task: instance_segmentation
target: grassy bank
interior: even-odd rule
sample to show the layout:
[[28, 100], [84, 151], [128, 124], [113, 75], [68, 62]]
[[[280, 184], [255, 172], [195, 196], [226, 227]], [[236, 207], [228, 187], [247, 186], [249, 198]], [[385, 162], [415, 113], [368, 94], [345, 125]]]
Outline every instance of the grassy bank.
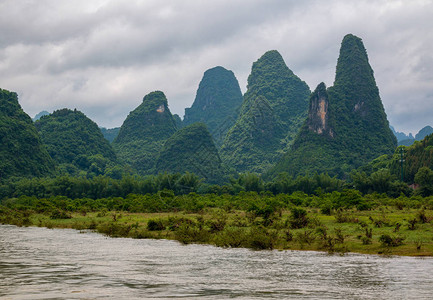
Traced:
[[[381, 205], [365, 210], [360, 210], [355, 207], [349, 208], [316, 208], [291, 205], [287, 208], [276, 206], [258, 206], [247, 209], [238, 209], [231, 207], [202, 207], [194, 211], [189, 210], [158, 212], [137, 212], [110, 210], [103, 208], [94, 211], [80, 210], [70, 211], [54, 205], [30, 207], [34, 204], [26, 206], [17, 200], [14, 205], [0, 205], [0, 223], [22, 226], [38, 226], [50, 228], [71, 228], [79, 230], [90, 229], [112, 237], [148, 238], [177, 240], [183, 244], [196, 243], [210, 244], [222, 247], [242, 247], [254, 249], [278, 249], [313, 250], [344, 253], [351, 252], [374, 254], [422, 256], [433, 256], [433, 210], [422, 205], [414, 208], [400, 205]], [[45, 199], [37, 204], [50, 202]]]

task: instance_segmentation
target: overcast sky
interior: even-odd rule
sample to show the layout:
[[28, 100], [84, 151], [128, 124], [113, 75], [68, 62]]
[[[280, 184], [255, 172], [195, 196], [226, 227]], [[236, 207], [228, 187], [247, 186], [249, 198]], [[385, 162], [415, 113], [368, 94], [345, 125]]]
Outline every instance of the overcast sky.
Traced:
[[65, 107], [82, 111], [101, 126], [110, 127], [120, 126], [130, 111], [140, 104], [144, 95], [155, 90], [162, 90], [166, 95], [172, 112], [183, 116], [185, 108], [191, 106], [203, 74], [207, 69], [220, 65], [234, 72], [244, 93], [252, 64], [266, 51], [275, 49], [280, 52], [289, 68], [313, 89], [322, 81], [331, 86], [333, 82], [340, 44], [345, 34], [352, 33], [363, 39], [390, 123], [399, 131], [415, 133], [424, 126], [433, 124], [433, 0], [388, 1], [336, 0], [319, 1], [261, 0], [220, 0], [216, 1], [180, 0], [111, 1], [107, 0], [0, 0], [0, 88], [18, 92], [21, 107], [31, 116], [43, 110], [51, 111]]

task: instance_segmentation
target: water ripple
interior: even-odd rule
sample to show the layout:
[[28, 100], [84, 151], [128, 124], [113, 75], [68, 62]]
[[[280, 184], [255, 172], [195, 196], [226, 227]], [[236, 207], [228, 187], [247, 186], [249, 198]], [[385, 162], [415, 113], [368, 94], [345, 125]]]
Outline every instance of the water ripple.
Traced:
[[0, 299], [179, 299], [201, 298], [212, 299], [286, 299], [430, 299], [433, 292], [433, 258], [385, 257], [367, 255], [349, 254], [344, 256], [315, 252], [287, 251], [253, 251], [245, 249], [225, 249], [202, 245], [185, 246], [173, 241], [153, 240], [113, 239], [91, 232], [81, 232], [70, 230], [35, 228], [22, 228], [0, 224]]

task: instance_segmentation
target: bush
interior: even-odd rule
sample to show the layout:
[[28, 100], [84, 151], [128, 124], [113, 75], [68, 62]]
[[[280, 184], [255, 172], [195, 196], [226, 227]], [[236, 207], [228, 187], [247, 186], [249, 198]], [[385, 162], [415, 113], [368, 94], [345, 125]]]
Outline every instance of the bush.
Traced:
[[72, 217], [71, 215], [64, 211], [60, 210], [55, 210], [51, 213], [50, 218], [51, 219], [71, 219]]
[[384, 234], [380, 236], [379, 240], [382, 244], [384, 246], [390, 247], [394, 247], [402, 245], [403, 243], [404, 238], [399, 236], [395, 237], [391, 237], [390, 235]]
[[248, 237], [248, 244], [249, 248], [251, 248], [255, 250], [263, 250], [268, 249], [270, 250], [274, 248], [274, 245], [276, 241], [277, 235], [275, 231], [265, 229], [264, 227], [260, 226], [256, 227], [252, 227], [250, 231], [250, 235]]
[[160, 231], [165, 229], [165, 225], [163, 224], [162, 220], [158, 219], [149, 219], [147, 225], [147, 229], [150, 231]]
[[295, 229], [302, 228], [306, 227], [307, 226], [309, 222], [309, 218], [307, 216], [307, 212], [305, 209], [301, 208], [296, 208], [296, 207], [291, 210], [290, 223], [291, 228]]

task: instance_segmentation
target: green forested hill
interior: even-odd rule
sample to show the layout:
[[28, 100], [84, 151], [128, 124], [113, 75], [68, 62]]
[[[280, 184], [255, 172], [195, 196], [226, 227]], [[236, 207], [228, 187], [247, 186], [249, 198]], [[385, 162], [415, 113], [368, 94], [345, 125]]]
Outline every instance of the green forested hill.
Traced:
[[234, 126], [230, 129], [225, 138], [221, 150], [221, 157], [226, 164], [239, 172], [256, 172], [261, 173], [269, 169], [290, 145], [306, 117], [310, 92], [309, 88], [306, 83], [299, 79], [286, 65], [282, 57], [277, 51], [273, 50], [265, 53], [260, 59], [253, 63], [251, 74], [248, 78], [247, 92], [245, 93], [239, 116]]
[[304, 174], [312, 174], [316, 172], [324, 172], [342, 177], [346, 176], [351, 169], [356, 168], [383, 154], [393, 153], [397, 144], [396, 139], [391, 130], [382, 104], [373, 74], [373, 70], [369, 64], [367, 54], [361, 39], [350, 34], [344, 37], [341, 47], [337, 65], [335, 81], [332, 87], [325, 89], [324, 84], [320, 84], [310, 99], [310, 108], [308, 118], [296, 139], [291, 149], [275, 167], [271, 170], [270, 174], [275, 175], [282, 171], [293, 175]]
[[154, 170], [155, 162], [161, 150], [166, 139], [170, 137], [177, 129], [175, 121], [169, 109], [167, 100], [163, 92], [155, 91], [145, 96], [142, 103], [134, 110], [129, 114], [121, 127], [118, 135], [112, 144], [119, 158], [128, 164], [140, 174], [151, 174]]
[[51, 159], [41, 141], [37, 131], [31, 119], [22, 109], [18, 102], [17, 94], [6, 90], [0, 89], [0, 180], [13, 176], [38, 176], [50, 174], [54, 169], [54, 163]]
[[116, 159], [116, 155], [106, 139], [103, 136], [97, 124], [87, 117], [80, 111], [67, 109], [62, 109], [53, 112], [52, 114], [41, 117], [35, 124], [50, 155], [59, 165], [61, 170], [71, 174], [76, 175], [81, 171], [89, 172], [95, 175], [106, 174], [106, 169], [114, 166]]
[[[420, 168], [427, 167], [433, 171], [433, 134], [430, 134], [420, 141], [415, 141], [411, 146], [407, 147], [403, 147], [404, 151], [404, 180], [409, 183], [413, 183], [416, 175]], [[390, 164], [390, 169], [392, 174], [395, 174], [399, 179], [401, 170], [400, 161], [400, 149], [398, 149], [394, 155], [394, 158]]]
[[181, 129], [175, 133], [166, 141], [157, 161], [156, 168], [158, 172], [182, 173], [187, 172], [193, 173], [203, 178], [208, 182], [214, 183], [224, 181], [226, 174], [224, 169], [216, 147], [208, 130], [205, 124], [197, 122]]
[[206, 124], [214, 139], [217, 145], [221, 144], [227, 132], [234, 124], [237, 118], [239, 112], [239, 108], [243, 100], [241, 91], [237, 80], [232, 71], [227, 70], [220, 66], [207, 70], [204, 74], [198, 88], [195, 100], [191, 107], [185, 109], [185, 116], [183, 122], [186, 126], [198, 122], [202, 122]]

